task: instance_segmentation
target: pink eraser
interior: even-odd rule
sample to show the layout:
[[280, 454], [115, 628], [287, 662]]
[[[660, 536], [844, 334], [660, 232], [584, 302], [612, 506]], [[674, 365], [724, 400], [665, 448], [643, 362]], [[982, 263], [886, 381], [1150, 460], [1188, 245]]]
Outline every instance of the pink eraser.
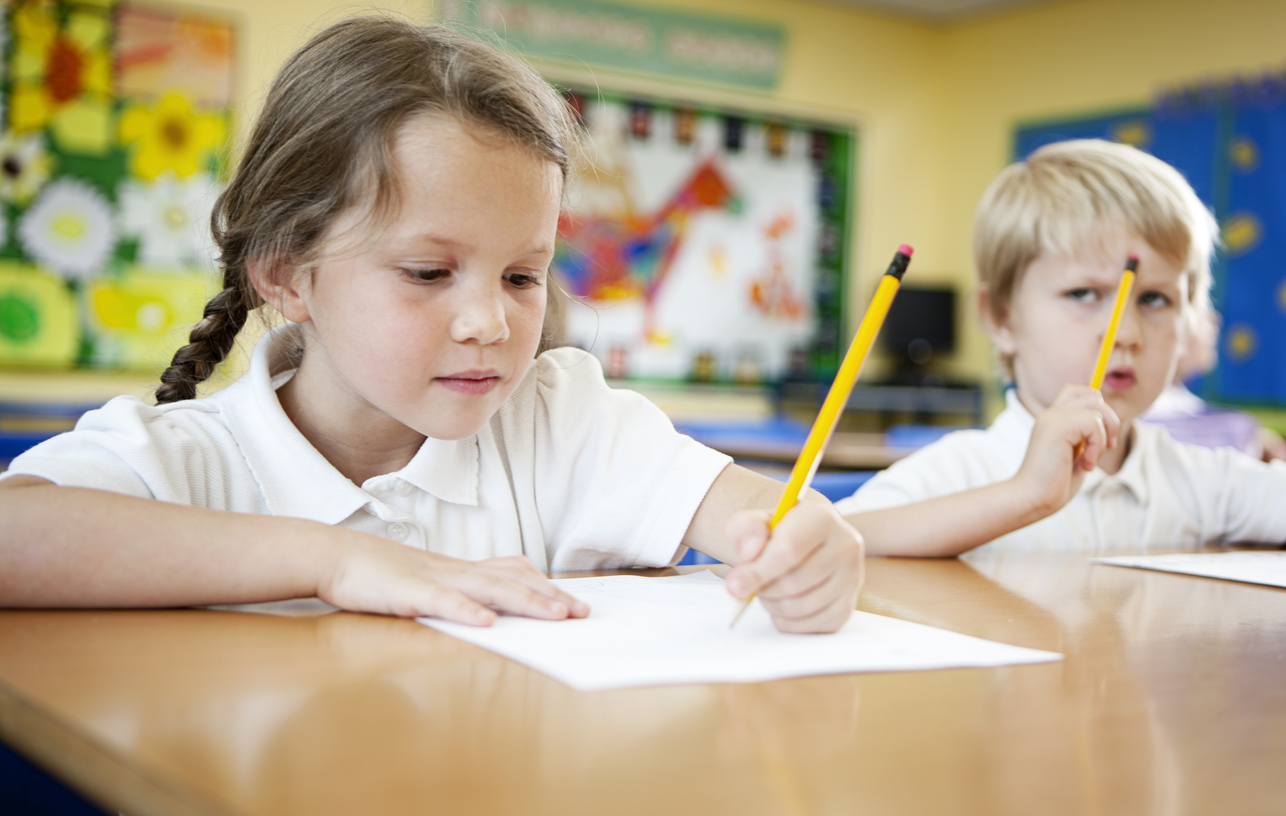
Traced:
[[914, 250], [910, 245], [905, 244], [901, 244], [898, 249], [898, 253], [903, 254], [909, 257], [913, 256]]
[[1127, 260], [1135, 262], [1137, 264], [1140, 260], [1136, 254], [1131, 253], [1127, 255]]

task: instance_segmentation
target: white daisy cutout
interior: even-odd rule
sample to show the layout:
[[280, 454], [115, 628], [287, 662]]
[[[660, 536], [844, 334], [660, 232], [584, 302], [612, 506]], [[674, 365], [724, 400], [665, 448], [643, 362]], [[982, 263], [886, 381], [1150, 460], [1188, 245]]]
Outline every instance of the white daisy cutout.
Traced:
[[48, 184], [35, 204], [22, 215], [18, 227], [18, 234], [25, 252], [40, 263], [68, 278], [86, 279], [99, 271], [108, 259], [116, 242], [116, 228], [110, 206], [104, 196], [87, 183], [71, 178], [60, 178]]
[[123, 182], [119, 189], [121, 229], [125, 235], [138, 238], [138, 262], [143, 266], [160, 269], [200, 268], [214, 269], [214, 246], [209, 227], [210, 214], [219, 191], [217, 184], [208, 174], [198, 174], [181, 180], [173, 172], [162, 175], [152, 184], [131, 179]]

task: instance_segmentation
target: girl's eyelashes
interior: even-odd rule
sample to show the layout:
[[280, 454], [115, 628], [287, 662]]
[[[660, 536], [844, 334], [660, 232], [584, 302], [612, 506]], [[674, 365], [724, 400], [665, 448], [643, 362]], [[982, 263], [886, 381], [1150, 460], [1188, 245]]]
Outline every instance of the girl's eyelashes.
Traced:
[[408, 268], [401, 271], [416, 282], [429, 283], [438, 281], [451, 275], [451, 270], [444, 268], [435, 268], [413, 269]]
[[516, 288], [525, 289], [535, 287], [542, 285], [542, 278], [535, 273], [527, 272], [510, 272], [504, 274], [504, 279]]

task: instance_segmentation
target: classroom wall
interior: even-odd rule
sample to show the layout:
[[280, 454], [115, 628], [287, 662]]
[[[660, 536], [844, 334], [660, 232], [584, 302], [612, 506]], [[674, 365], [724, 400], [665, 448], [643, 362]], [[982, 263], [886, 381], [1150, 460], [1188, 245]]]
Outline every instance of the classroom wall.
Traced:
[[[860, 128], [859, 189], [851, 231], [854, 248], [850, 297], [861, 309], [898, 244], [908, 242], [917, 247], [917, 273], [925, 279], [949, 280], [951, 271], [941, 264], [942, 208], [935, 205], [945, 170], [940, 137], [944, 108], [941, 93], [940, 29], [886, 14], [798, 0], [660, 0], [649, 5], [774, 23], [787, 29], [789, 46], [780, 86], [771, 95], [699, 86], [686, 89], [693, 98], [815, 114], [829, 120], [854, 123]], [[252, 120], [262, 93], [280, 62], [314, 30], [337, 17], [371, 8], [391, 8], [416, 17], [433, 13], [433, 1], [358, 4], [308, 0], [200, 0], [199, 6], [235, 15], [241, 25], [238, 88], [238, 125], [243, 128]], [[594, 68], [594, 79], [605, 87], [635, 89], [653, 84], [659, 92], [684, 97], [683, 84], [618, 74]], [[226, 383], [244, 363], [235, 360], [220, 381]], [[551, 75], [560, 76], [559, 66], [543, 66]]]
[[[788, 49], [779, 87], [769, 95], [734, 91], [593, 71], [604, 87], [654, 85], [658, 92], [782, 108], [857, 123], [861, 133], [857, 199], [852, 227], [854, 284], [850, 286], [850, 314], [859, 315], [893, 248], [905, 241], [918, 248], [912, 275], [917, 282], [954, 281], [963, 292], [973, 287], [970, 238], [973, 209], [989, 181], [1008, 160], [1012, 128], [1016, 121], [1143, 104], [1162, 86], [1208, 75], [1225, 76], [1282, 67], [1286, 54], [1286, 4], [1268, 0], [1066, 0], [945, 25], [810, 0], [652, 0], [652, 6], [771, 22], [787, 29]], [[391, 8], [419, 17], [432, 12], [432, 0], [356, 4], [315, 0], [198, 0], [195, 6], [233, 15], [240, 25], [238, 64], [238, 126], [251, 122], [261, 94], [279, 63], [315, 29], [338, 17], [374, 7]], [[948, 363], [949, 372], [984, 377], [991, 371], [989, 346], [965, 305], [961, 349]]]
[[[940, 264], [958, 274], [961, 287], [972, 285], [970, 238], [973, 211], [986, 186], [1010, 158], [1014, 122], [1146, 104], [1159, 89], [1210, 77], [1220, 78], [1282, 69], [1286, 63], [1286, 3], [1273, 0], [1070, 0], [978, 20], [946, 30], [942, 45], [944, 122], [940, 147], [946, 168], [934, 197], [941, 207]], [[957, 362], [960, 371], [988, 372], [990, 348], [974, 323]]]
[[[916, 245], [915, 281], [953, 282], [966, 293], [973, 287], [970, 239], [973, 210], [985, 187], [1008, 160], [1014, 122], [1146, 103], [1160, 87], [1184, 81], [1280, 68], [1286, 59], [1286, 4], [1267, 0], [1066, 0], [945, 25], [810, 0], [652, 0], [652, 6], [771, 22], [786, 28], [789, 45], [779, 87], [768, 95], [691, 86], [693, 96], [792, 109], [857, 123], [861, 132], [857, 200], [852, 227], [854, 284], [850, 288], [850, 314], [859, 314], [893, 247], [905, 241]], [[242, 122], [247, 122], [276, 66], [317, 24], [371, 6], [310, 0], [203, 0], [201, 5], [238, 14], [242, 22], [241, 82]], [[948, 371], [963, 376], [984, 377], [992, 372], [990, 348], [967, 303], [962, 306], [961, 348], [948, 362]], [[604, 86], [638, 87], [641, 80], [597, 68], [593, 73]], [[432, 0], [377, 4], [412, 14], [432, 13]], [[683, 96], [682, 82], [644, 79], [666, 93]]]

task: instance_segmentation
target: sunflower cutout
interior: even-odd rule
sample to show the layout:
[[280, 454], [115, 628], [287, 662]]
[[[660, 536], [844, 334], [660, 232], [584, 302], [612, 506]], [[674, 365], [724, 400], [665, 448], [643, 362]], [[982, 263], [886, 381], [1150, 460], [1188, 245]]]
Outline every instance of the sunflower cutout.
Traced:
[[176, 94], [168, 94], [153, 107], [141, 103], [126, 110], [120, 121], [120, 136], [122, 143], [136, 147], [130, 158], [130, 168], [134, 175], [147, 181], [154, 181], [167, 169], [179, 177], [188, 177], [205, 168], [211, 153], [223, 142], [225, 127], [223, 118], [216, 114], [195, 111], [186, 97]]
[[53, 160], [45, 147], [43, 135], [38, 133], [21, 136], [7, 133], [0, 137], [0, 199], [22, 206], [30, 202], [49, 179], [53, 168]]
[[69, 152], [88, 155], [106, 155], [111, 143], [112, 77], [111, 22], [104, 10], [80, 5], [70, 6], [60, 25], [52, 3], [26, 2], [15, 5], [12, 15], [12, 33], [14, 40], [11, 62], [10, 126], [15, 133], [21, 134], [48, 128], [60, 148]]

